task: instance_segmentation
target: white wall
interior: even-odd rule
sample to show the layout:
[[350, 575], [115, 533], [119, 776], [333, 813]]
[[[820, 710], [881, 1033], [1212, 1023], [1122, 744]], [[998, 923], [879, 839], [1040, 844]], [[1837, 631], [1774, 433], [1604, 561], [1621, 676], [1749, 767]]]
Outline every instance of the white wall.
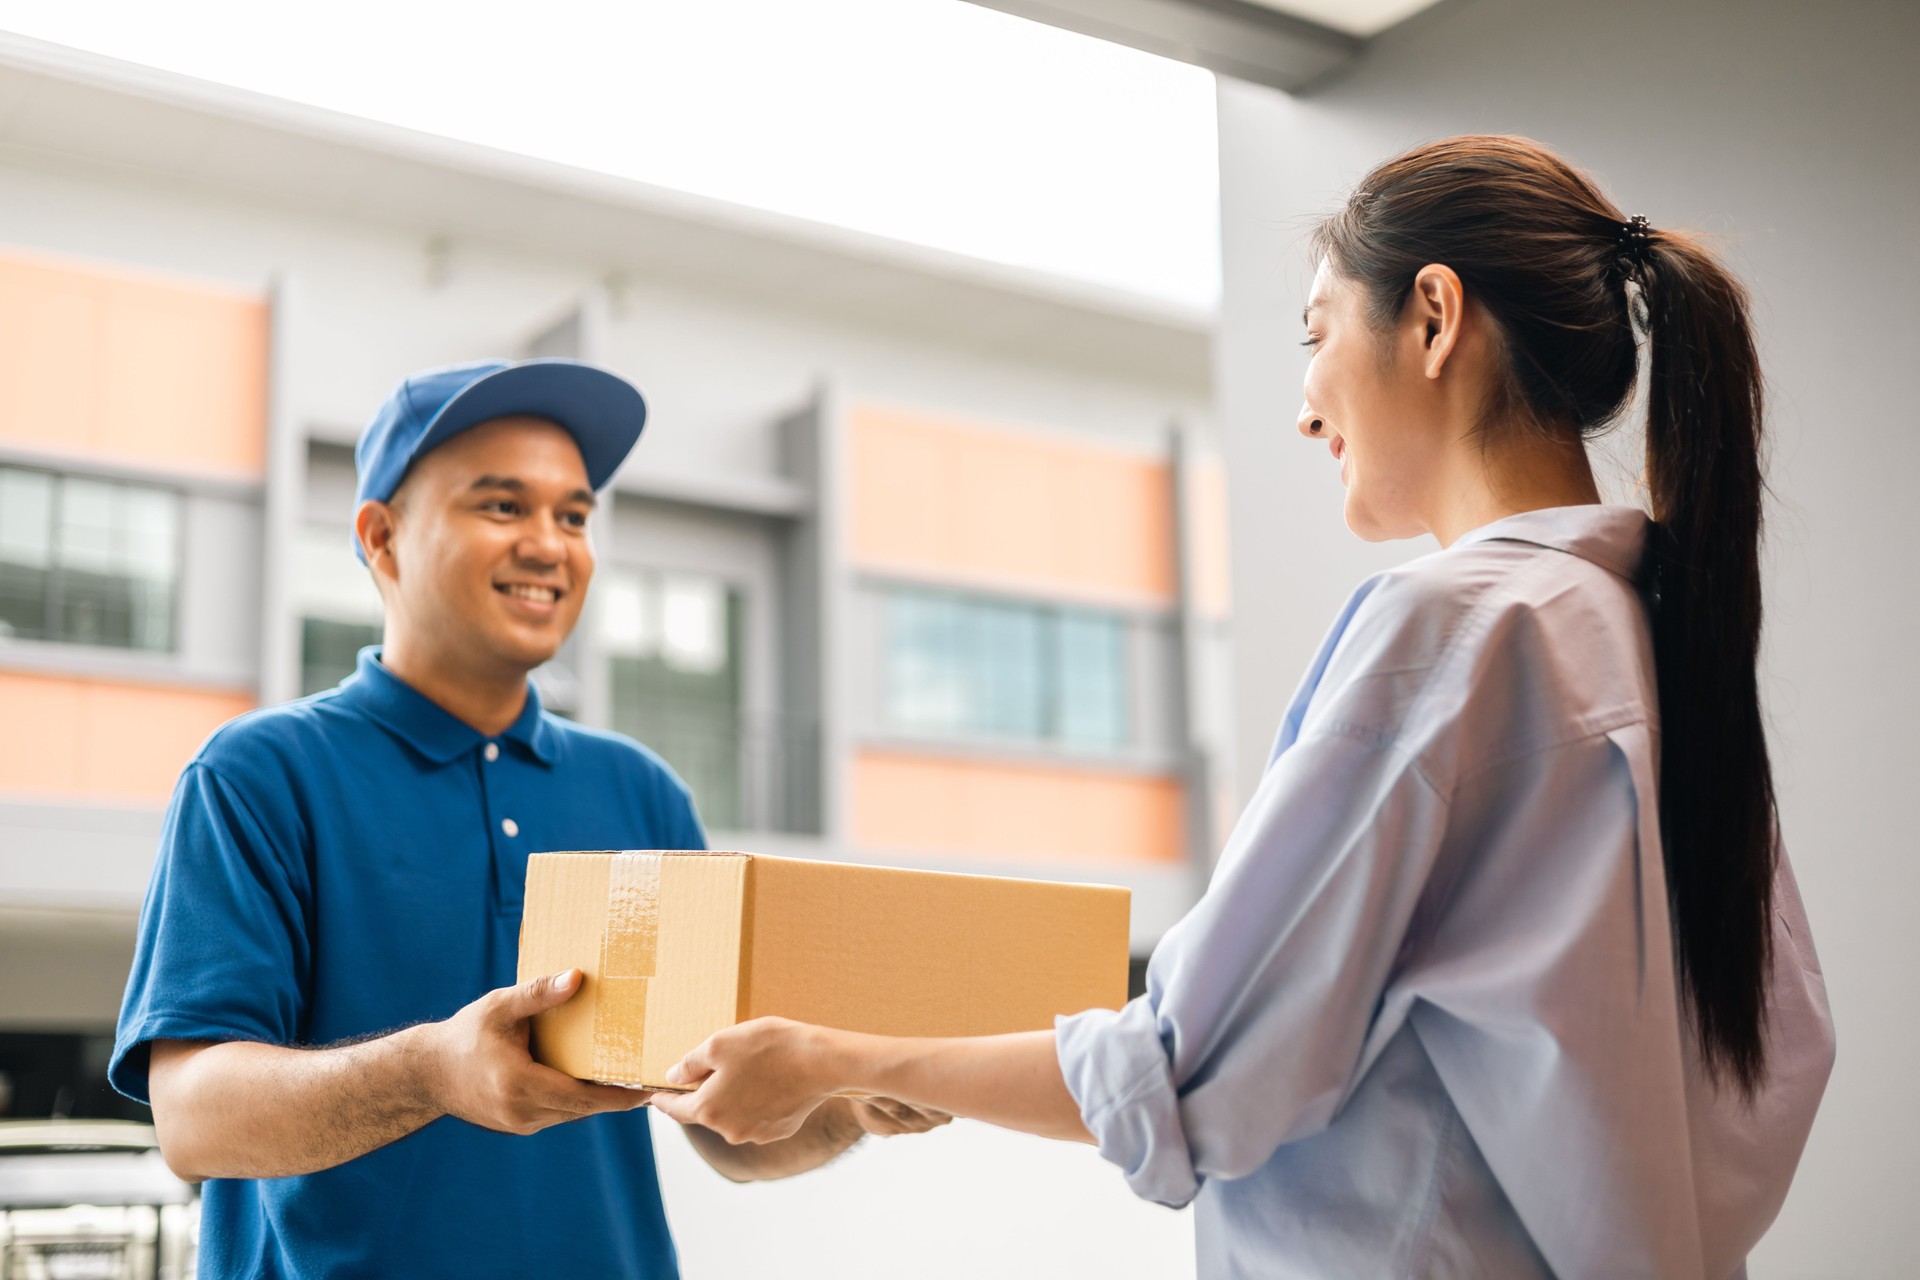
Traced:
[[962, 1121], [927, 1134], [867, 1141], [828, 1167], [794, 1179], [741, 1186], [728, 1183], [704, 1164], [672, 1122], [656, 1114], [652, 1119], [665, 1204], [688, 1280], [744, 1278], [898, 1280], [1177, 1280], [1194, 1275], [1192, 1217], [1135, 1199], [1116, 1170], [1088, 1147], [1039, 1139]]
[[1920, 52], [1920, 6], [1893, 0], [1836, 5], [1660, 0], [1452, 0], [1383, 39], [1337, 82], [1300, 99], [1223, 81], [1220, 97], [1226, 283], [1217, 399], [1232, 473], [1242, 788], [1257, 768], [1288, 693], [1348, 587], [1374, 568], [1429, 549], [1430, 544], [1363, 547], [1340, 524], [1339, 485], [1323, 450], [1297, 439], [1293, 426], [1304, 362], [1297, 319], [1307, 281], [1298, 238], [1371, 164], [1421, 139], [1471, 130], [1534, 135], [1598, 174], [1620, 204], [1660, 225], [1714, 231], [1757, 294], [1761, 344], [1772, 393], [1772, 487], [1765, 683], [1785, 828], [1823, 959], [1839, 1035], [1839, 1063], [1789, 1203], [1753, 1261], [1755, 1276], [1902, 1276], [1920, 1274], [1920, 1220], [1909, 1203], [1920, 1182], [1920, 1115], [1909, 1090], [1920, 1040], [1911, 1012], [1920, 959], [1920, 860], [1904, 800], [1912, 794], [1920, 681], [1912, 655], [1920, 620], [1911, 491], [1920, 470], [1920, 422], [1909, 374], [1920, 329], [1920, 95], [1911, 87]]

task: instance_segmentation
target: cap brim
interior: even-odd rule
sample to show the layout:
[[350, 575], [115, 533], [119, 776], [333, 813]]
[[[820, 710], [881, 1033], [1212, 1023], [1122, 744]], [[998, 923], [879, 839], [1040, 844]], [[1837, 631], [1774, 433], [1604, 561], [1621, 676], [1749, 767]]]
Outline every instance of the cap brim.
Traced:
[[629, 381], [595, 366], [567, 359], [543, 359], [516, 363], [474, 381], [448, 400], [431, 422], [412, 451], [409, 464], [461, 432], [496, 418], [525, 415], [548, 419], [569, 432], [580, 449], [591, 487], [598, 491], [610, 481], [642, 433], [648, 412], [643, 396]]

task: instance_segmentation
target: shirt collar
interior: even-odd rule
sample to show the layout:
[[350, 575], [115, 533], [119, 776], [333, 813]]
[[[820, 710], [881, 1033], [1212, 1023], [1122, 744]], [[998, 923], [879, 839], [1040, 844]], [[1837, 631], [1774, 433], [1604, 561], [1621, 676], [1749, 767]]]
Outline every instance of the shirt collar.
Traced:
[[1458, 547], [1489, 540], [1522, 541], [1558, 550], [1589, 560], [1628, 580], [1636, 581], [1650, 518], [1637, 506], [1587, 504], [1539, 509], [1508, 516], [1462, 535], [1452, 546]]
[[[403, 681], [382, 663], [380, 645], [360, 649], [355, 672], [342, 685], [342, 697], [426, 758], [442, 765], [482, 746], [490, 739]], [[555, 733], [545, 720], [537, 690], [529, 680], [522, 712], [498, 738], [517, 744], [542, 764], [552, 764], [555, 754]]]

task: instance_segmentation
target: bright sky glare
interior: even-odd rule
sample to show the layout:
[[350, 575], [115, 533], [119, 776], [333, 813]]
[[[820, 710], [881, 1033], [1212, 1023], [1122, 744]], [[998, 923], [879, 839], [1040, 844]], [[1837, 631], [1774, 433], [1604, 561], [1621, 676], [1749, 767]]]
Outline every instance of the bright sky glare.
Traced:
[[340, 0], [296, 6], [248, 0], [0, 0], [0, 28], [194, 76], [455, 138], [1187, 304], [1211, 308], [1219, 295], [1218, 182], [1213, 85], [1209, 72], [953, 0], [465, 0]]

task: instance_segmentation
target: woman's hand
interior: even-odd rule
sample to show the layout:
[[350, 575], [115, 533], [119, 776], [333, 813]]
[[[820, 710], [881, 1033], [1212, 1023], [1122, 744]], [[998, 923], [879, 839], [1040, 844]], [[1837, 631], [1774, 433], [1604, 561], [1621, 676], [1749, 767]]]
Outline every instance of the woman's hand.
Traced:
[[[717, 1032], [667, 1073], [670, 1083], [694, 1090], [684, 1094], [654, 1093], [651, 1106], [684, 1124], [712, 1130], [729, 1143], [773, 1143], [793, 1135], [829, 1099], [839, 1094], [834, 1106], [869, 1133], [915, 1132], [959, 1115], [1044, 1137], [1093, 1142], [1058, 1066], [1053, 1031], [1035, 1031], [983, 1037], [905, 1038], [828, 1029], [780, 1018], [761, 1018]], [[844, 1117], [829, 1112], [822, 1122], [837, 1123]]]
[[[732, 1144], [776, 1142], [795, 1135], [811, 1114], [834, 1093], [849, 1086], [836, 1054], [835, 1031], [780, 1018], [760, 1018], [718, 1031], [667, 1072], [667, 1081], [677, 1086], [698, 1086], [688, 1094], [655, 1093], [652, 1106], [682, 1124], [703, 1126]], [[854, 1116], [869, 1133], [888, 1121], [856, 1111]]]

